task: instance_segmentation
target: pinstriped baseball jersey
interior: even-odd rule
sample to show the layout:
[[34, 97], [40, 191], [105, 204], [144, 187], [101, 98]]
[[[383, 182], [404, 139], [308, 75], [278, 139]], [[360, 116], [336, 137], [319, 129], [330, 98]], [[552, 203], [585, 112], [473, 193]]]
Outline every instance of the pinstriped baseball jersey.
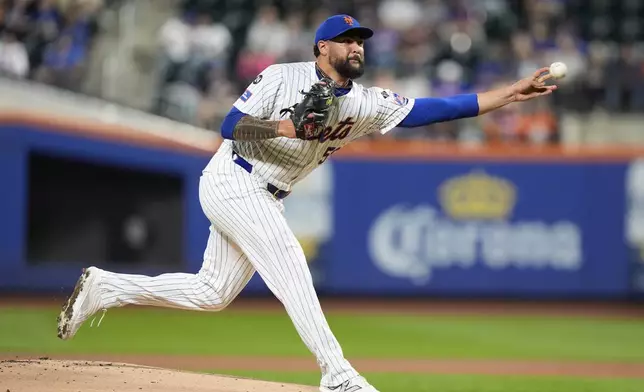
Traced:
[[[306, 176], [333, 153], [346, 144], [362, 136], [378, 131], [384, 134], [393, 128], [407, 116], [414, 104], [414, 100], [403, 97], [389, 90], [377, 87], [366, 88], [354, 82], [348, 93], [337, 98], [332, 108], [324, 131], [318, 140], [293, 139], [282, 137], [259, 141], [237, 141], [225, 140], [221, 147], [225, 153], [235, 151], [253, 165], [253, 171], [263, 179], [284, 190], [290, 190], [291, 186]], [[281, 109], [290, 108], [303, 99], [302, 91], [308, 91], [313, 84], [319, 80], [314, 61], [270, 65], [249, 86], [233, 105], [242, 112], [266, 120], [280, 120], [286, 118], [280, 115]]]

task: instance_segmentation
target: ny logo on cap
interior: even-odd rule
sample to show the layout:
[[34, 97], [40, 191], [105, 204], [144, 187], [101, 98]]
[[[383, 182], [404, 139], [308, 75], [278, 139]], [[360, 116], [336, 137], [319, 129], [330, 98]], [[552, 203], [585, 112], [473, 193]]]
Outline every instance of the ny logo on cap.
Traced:
[[352, 26], [354, 23], [354, 19], [349, 16], [345, 16], [344, 18], [344, 22], [347, 24]]

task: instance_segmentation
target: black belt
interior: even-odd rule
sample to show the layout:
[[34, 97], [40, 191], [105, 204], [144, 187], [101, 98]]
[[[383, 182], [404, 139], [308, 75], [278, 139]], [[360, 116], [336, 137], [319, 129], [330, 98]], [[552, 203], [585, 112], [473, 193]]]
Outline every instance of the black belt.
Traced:
[[[234, 162], [245, 170], [249, 173], [253, 173], [252, 172], [253, 167], [251, 163], [247, 161], [237, 153], [233, 151], [232, 156]], [[279, 199], [283, 199], [289, 195], [292, 191], [285, 191], [280, 189], [272, 184], [268, 183], [266, 187], [269, 192], [275, 197]]]

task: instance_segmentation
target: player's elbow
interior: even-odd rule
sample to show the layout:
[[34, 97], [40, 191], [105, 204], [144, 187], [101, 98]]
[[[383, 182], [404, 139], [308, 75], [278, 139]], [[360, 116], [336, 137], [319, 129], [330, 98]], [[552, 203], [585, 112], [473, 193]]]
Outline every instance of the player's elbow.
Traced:
[[237, 108], [233, 107], [230, 111], [226, 116], [223, 121], [220, 128], [221, 136], [225, 139], [233, 140], [234, 139], [233, 135], [235, 127], [239, 120], [245, 116], [246, 114], [238, 110]]

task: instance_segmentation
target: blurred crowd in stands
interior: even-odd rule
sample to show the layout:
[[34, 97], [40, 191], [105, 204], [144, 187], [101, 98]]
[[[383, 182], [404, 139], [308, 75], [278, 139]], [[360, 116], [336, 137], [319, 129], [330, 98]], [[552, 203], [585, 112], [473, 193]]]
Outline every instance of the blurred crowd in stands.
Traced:
[[[560, 60], [568, 65], [568, 76], [559, 83], [561, 87], [554, 96], [519, 105], [513, 105], [479, 118], [438, 124], [418, 129], [397, 129], [385, 137], [439, 139], [471, 141], [492, 140], [535, 143], [557, 142], [560, 111], [589, 112], [598, 109], [614, 112], [644, 112], [644, 0], [342, 0], [182, 0], [172, 16], [159, 28], [158, 83], [150, 111], [177, 120], [216, 130], [232, 103], [263, 68], [275, 62], [312, 61], [315, 29], [328, 15], [347, 12], [377, 32], [365, 45], [367, 71], [359, 83], [389, 88], [407, 97], [440, 96], [490, 89], [528, 75], [538, 68]], [[94, 20], [104, 1], [95, 0], [0, 0], [0, 28], [3, 33], [0, 43], [0, 70], [72, 89], [82, 75], [88, 48], [96, 31]]]
[[74, 91], [78, 90], [83, 78], [89, 51], [93, 38], [96, 33], [96, 16], [103, 4], [103, 0], [0, 0], [0, 73], [20, 78], [28, 78]]

